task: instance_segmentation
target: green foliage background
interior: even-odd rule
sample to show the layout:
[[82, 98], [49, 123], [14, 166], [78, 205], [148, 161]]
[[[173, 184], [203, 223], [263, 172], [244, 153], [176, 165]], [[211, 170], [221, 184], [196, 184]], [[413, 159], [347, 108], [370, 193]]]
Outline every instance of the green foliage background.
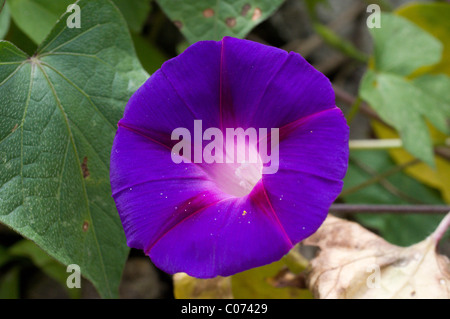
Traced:
[[[155, 33], [162, 30], [165, 19], [171, 22], [172, 31], [177, 29], [176, 44], [179, 52], [192, 43], [202, 40], [219, 40], [224, 36], [245, 37], [256, 27], [279, 9], [284, 0], [188, 0], [80, 0], [75, 3], [81, 7], [81, 29], [68, 29], [66, 22], [73, 12], [65, 12], [72, 0], [0, 0], [0, 48], [0, 222], [26, 238], [8, 246], [0, 246], [0, 298], [20, 298], [21, 260], [26, 259], [63, 285], [66, 277], [65, 266], [74, 263], [81, 265], [83, 276], [92, 282], [103, 298], [116, 298], [128, 252], [121, 224], [111, 196], [109, 181], [109, 156], [117, 122], [121, 117], [126, 102], [136, 89], [172, 55], [155, 42]], [[385, 124], [372, 123], [377, 138], [401, 138], [403, 148], [394, 150], [352, 150], [344, 191], [337, 202], [373, 204], [420, 204], [443, 205], [450, 202], [450, 168], [448, 158], [435, 152], [438, 147], [448, 153], [450, 105], [450, 3], [419, 3], [408, 5], [395, 12], [383, 12], [381, 20], [382, 28], [370, 30], [374, 47], [370, 57], [322, 23], [317, 14], [318, 8], [326, 8], [327, 1], [306, 1], [314, 31], [333, 49], [342, 52], [357, 63], [367, 63], [367, 70], [359, 86], [359, 99], [350, 113], [358, 112], [361, 102], [365, 101]], [[352, 216], [393, 243], [406, 246], [421, 240], [434, 230], [442, 216], [381, 214], [375, 215], [360, 214]], [[311, 294], [305, 290], [275, 289], [267, 282], [284, 268], [305, 270], [304, 259], [289, 263], [289, 259], [234, 276], [231, 280], [234, 295], [244, 298], [255, 297], [311, 298]], [[407, 168], [396, 169], [412, 159], [418, 163]], [[79, 298], [79, 293], [69, 289], [70, 297]]]

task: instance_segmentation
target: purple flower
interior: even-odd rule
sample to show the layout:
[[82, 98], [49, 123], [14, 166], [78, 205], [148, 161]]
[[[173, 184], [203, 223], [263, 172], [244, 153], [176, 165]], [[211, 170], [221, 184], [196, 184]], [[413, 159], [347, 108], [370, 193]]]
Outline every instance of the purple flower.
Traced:
[[[111, 155], [111, 184], [113, 194], [130, 247], [144, 250], [156, 266], [169, 273], [184, 272], [199, 278], [229, 275], [278, 260], [298, 242], [314, 233], [323, 222], [330, 206], [341, 191], [348, 161], [348, 138], [349, 130], [342, 113], [335, 105], [334, 93], [328, 79], [297, 54], [245, 40], [226, 37], [220, 42], [204, 41], [194, 44], [179, 56], [166, 62], [132, 97], [119, 124]], [[277, 158], [258, 154], [258, 162], [209, 163], [196, 160], [195, 150], [185, 147], [181, 153], [174, 154], [174, 147], [182, 140], [176, 129], [183, 128], [191, 133], [192, 143], [199, 142], [203, 149], [214, 139], [195, 135], [195, 129], [201, 119], [202, 130], [216, 128], [225, 133], [227, 128], [253, 129], [260, 133], [267, 129], [268, 140], [260, 134], [256, 143], [248, 137], [245, 141], [250, 153], [258, 152], [265, 141], [273, 156], [278, 151]], [[277, 140], [270, 133], [272, 128], [278, 129]], [[218, 155], [222, 151], [218, 148], [210, 154]], [[177, 156], [192, 159], [176, 161]], [[224, 143], [224, 151], [230, 151]]]

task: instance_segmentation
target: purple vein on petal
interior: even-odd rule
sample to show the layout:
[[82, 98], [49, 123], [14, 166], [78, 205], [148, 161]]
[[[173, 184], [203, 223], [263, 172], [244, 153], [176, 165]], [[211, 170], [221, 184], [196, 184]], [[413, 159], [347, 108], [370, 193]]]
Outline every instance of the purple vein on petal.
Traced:
[[332, 176], [326, 176], [315, 173], [309, 172], [305, 170], [296, 169], [292, 169], [283, 167], [281, 167], [280, 166], [279, 171], [283, 171], [295, 173], [299, 173], [305, 175], [312, 176], [328, 181], [337, 182], [341, 182], [341, 179], [330, 177]]
[[[125, 123], [121, 121], [119, 121], [118, 126], [127, 130], [143, 137], [169, 150], [170, 151], [172, 151], [172, 147], [174, 147], [170, 145], [173, 143], [168, 135], [164, 133], [150, 132], [151, 131], [145, 129], [139, 128], [131, 124]], [[160, 141], [164, 141], [165, 139], [166, 143]], [[153, 137], [151, 135], [157, 135]]]
[[146, 255], [148, 255], [154, 246], [164, 237], [178, 226], [187, 220], [209, 208], [227, 200], [231, 200], [234, 198], [230, 197], [220, 198], [221, 199], [211, 201], [208, 203], [204, 203], [213, 197], [209, 192], [210, 191], [205, 191], [187, 200], [181, 205], [179, 206], [179, 210], [182, 211], [188, 207], [193, 208], [193, 212], [189, 213], [188, 211], [187, 215], [171, 224], [163, 230], [161, 232], [152, 243], [149, 244], [149, 247], [144, 250]]
[[[293, 131], [300, 125], [306, 122], [311, 119], [321, 115], [324, 113], [337, 109], [340, 110], [339, 108], [334, 105], [326, 109], [306, 116], [293, 121], [286, 124], [279, 128], [279, 142], [280, 142], [284, 139]], [[270, 135], [271, 133], [269, 129], [266, 135], [259, 138], [257, 143], [258, 145], [263, 141], [264, 141], [269, 144], [270, 144], [271, 140]]]
[[250, 194], [250, 196], [255, 202], [257, 204], [262, 208], [262, 211], [267, 211], [264, 207], [263, 202], [258, 198], [254, 198], [262, 195], [264, 200], [265, 200], [269, 207], [271, 216], [274, 220], [277, 226], [281, 231], [287, 242], [290, 247], [294, 246], [291, 240], [279, 219], [277, 213], [276, 213], [268, 196], [264, 185], [263, 183], [263, 179], [261, 179]]
[[258, 109], [258, 105], [260, 104], [270, 85], [274, 79], [279, 73], [285, 65], [289, 58], [290, 54], [286, 54], [286, 56], [285, 60], [281, 63], [279, 68], [278, 69], [267, 82], [267, 83], [263, 91], [262, 91], [258, 101], [255, 105], [254, 111], [250, 114], [248, 118], [251, 119], [256, 115], [257, 114], [255, 114]]
[[180, 99], [185, 105], [187, 109], [188, 109], [195, 119], [197, 119], [199, 118], [188, 104], [185, 99], [181, 96], [176, 88], [170, 80], [169, 78], [164, 71], [162, 67], [160, 70], [160, 71], [164, 76], [167, 80], [168, 82], [171, 86], [174, 91]]
[[[143, 137], [154, 143], [163, 147], [171, 152], [173, 148], [177, 141], [173, 141], [166, 133], [150, 132], [149, 130], [140, 128], [130, 124], [126, 124], [120, 121], [118, 124], [118, 126], [127, 130]], [[200, 163], [190, 162], [190, 164], [196, 165], [202, 169], [209, 177], [209, 173], [207, 170], [207, 165], [203, 165]], [[157, 136], [152, 137], [152, 134]], [[188, 158], [189, 162], [192, 160]]]
[[149, 183], [165, 181], [186, 180], [197, 180], [210, 181], [210, 180], [204, 177], [198, 176], [191, 176], [193, 177], [187, 176], [179, 176], [177, 177], [173, 177], [167, 178], [163, 177], [156, 179], [148, 180], [126, 186], [114, 192], [112, 195], [114, 197], [121, 193], [122, 192], [129, 189], [129, 188], [133, 188], [137, 186]]
[[223, 75], [224, 53], [224, 40], [222, 40], [221, 43], [220, 61], [219, 76], [219, 119], [220, 129], [223, 133], [223, 81], [224, 73]]
[[279, 128], [279, 138], [280, 142], [293, 131], [300, 125], [305, 123], [314, 118], [328, 112], [338, 110], [340, 111], [340, 109], [334, 105], [331, 107], [321, 111], [311, 114], [288, 123]]

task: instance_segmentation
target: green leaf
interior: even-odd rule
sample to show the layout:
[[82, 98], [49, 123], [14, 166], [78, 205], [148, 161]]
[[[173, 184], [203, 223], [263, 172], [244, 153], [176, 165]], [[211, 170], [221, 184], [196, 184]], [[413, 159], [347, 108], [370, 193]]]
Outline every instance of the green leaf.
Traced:
[[448, 89], [450, 85], [450, 77], [443, 75], [425, 75], [411, 79], [407, 77], [421, 67], [432, 65], [440, 61], [442, 53], [442, 44], [432, 36], [404, 18], [389, 14], [382, 14], [381, 29], [371, 29], [375, 45], [373, 61], [375, 70], [368, 70], [361, 83], [359, 95], [374, 108], [383, 120], [398, 130], [404, 144], [405, 149], [418, 158], [433, 166], [434, 166], [433, 147], [426, 121], [427, 119], [437, 128], [444, 133], [450, 133], [447, 120], [450, 116], [450, 101], [448, 97]]
[[12, 17], [20, 29], [36, 43], [42, 42], [54, 25], [58, 19], [66, 10], [68, 5], [72, 4], [74, 0], [60, 0], [56, 1], [52, 0], [8, 0]]
[[220, 40], [225, 36], [231, 36], [239, 38], [243, 38], [257, 25], [269, 17], [285, 0], [158, 0], [159, 5], [180, 30], [189, 42], [192, 43], [202, 40]]
[[[441, 61], [431, 67], [422, 68], [414, 75], [428, 73], [435, 74], [444, 73], [450, 76], [450, 18], [450, 5], [445, 3], [415, 3], [413, 4], [408, 4], [398, 9], [397, 13], [411, 21], [433, 35], [443, 43], [444, 49]], [[406, 170], [407, 173], [428, 186], [434, 187], [440, 190], [446, 202], [450, 203], [450, 169], [450, 161], [436, 154], [435, 155], [435, 169], [423, 163], [411, 167]], [[394, 131], [378, 122], [373, 121], [372, 126], [376, 135], [381, 138], [398, 138], [398, 135]], [[401, 149], [392, 149], [389, 153], [397, 163], [401, 164], [412, 160], [412, 155]], [[432, 139], [435, 144], [443, 144], [447, 137], [429, 124]], [[444, 85], [445, 81], [436, 85]], [[442, 98], [449, 97], [446, 93]], [[431, 90], [436, 89], [432, 85]]]
[[450, 102], [447, 95], [450, 84], [450, 77], [443, 75], [426, 75], [410, 80], [398, 75], [368, 70], [361, 83], [360, 94], [378, 113], [383, 120], [398, 130], [404, 144], [404, 148], [414, 155], [428, 164], [434, 167], [433, 145], [426, 122], [426, 118], [442, 132], [446, 134], [450, 132], [446, 121], [450, 116]]
[[[74, 0], [7, 0], [10, 4], [12, 17], [19, 28], [37, 44], [43, 41], [54, 25], [62, 15], [66, 12], [68, 5], [74, 3]], [[135, 32], [139, 32], [150, 10], [150, 5], [149, 0], [113, 0], [114, 4], [120, 9], [126, 20], [131, 30]], [[82, 25], [86, 17], [81, 15]]]
[[29, 57], [9, 42], [0, 41], [0, 220], [37, 244], [49, 254], [64, 264], [79, 264], [82, 274], [92, 282], [103, 297], [117, 297], [120, 278], [128, 252], [122, 226], [112, 199], [109, 181], [109, 157], [117, 122], [122, 116], [125, 104], [131, 95], [146, 79], [147, 75], [137, 60], [126, 24], [117, 8], [108, 0], [78, 1], [83, 18], [82, 28], [67, 29], [65, 16], [60, 20], [33, 56]]
[[440, 61], [443, 48], [441, 43], [434, 37], [413, 23], [402, 17], [393, 14], [385, 13], [381, 13], [381, 28], [372, 28], [370, 31], [374, 41], [374, 54], [375, 70], [382, 72], [393, 73], [399, 75], [407, 76], [420, 67], [434, 64]]
[[112, 0], [122, 13], [129, 26], [130, 30], [137, 33], [140, 32], [147, 17], [150, 11], [150, 0]]
[[440, 63], [433, 65], [432, 69], [427, 71], [434, 73], [445, 73], [450, 76], [450, 5], [447, 3], [425, 3], [410, 3], [398, 9], [397, 14], [406, 18], [414, 23], [437, 38], [444, 46], [443, 54]]
[[3, 0], [4, 1], [0, 1], [0, 39], [3, 39], [7, 33], [9, 29], [10, 23], [10, 14], [8, 4]]
[[0, 277], [0, 299], [18, 299], [20, 296], [20, 270], [17, 266], [12, 268]]
[[[399, 172], [379, 182], [364, 188], [350, 195], [344, 196], [345, 202], [355, 204], [444, 204], [438, 192], [422, 184], [416, 180], [403, 173]], [[444, 215], [402, 214], [358, 214], [356, 219], [366, 226], [374, 228], [379, 231], [381, 236], [393, 244], [404, 246], [411, 245], [424, 239], [435, 229]], [[385, 172], [395, 167], [394, 163], [387, 152], [376, 150], [378, 151], [356, 151], [351, 153], [348, 170], [344, 183], [344, 191], [366, 181], [375, 175]]]

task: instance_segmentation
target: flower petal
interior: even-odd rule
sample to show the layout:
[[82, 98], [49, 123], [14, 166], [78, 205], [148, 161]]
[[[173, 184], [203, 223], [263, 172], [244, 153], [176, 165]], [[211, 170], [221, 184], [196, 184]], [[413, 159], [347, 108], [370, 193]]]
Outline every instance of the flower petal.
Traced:
[[[126, 233], [128, 246], [144, 250], [152, 245], [170, 228], [198, 208], [225, 197], [215, 186], [214, 182], [210, 181], [207, 175], [196, 164], [184, 163], [176, 164], [170, 160], [170, 153], [166, 146], [155, 142], [144, 135], [139, 134], [124, 127], [119, 127], [114, 143], [111, 159], [111, 184], [115, 201]], [[200, 200], [195, 200], [200, 194], [204, 194]]]
[[342, 190], [343, 184], [342, 180], [347, 170], [348, 154], [348, 127], [340, 109], [335, 107], [294, 122], [280, 129], [279, 160], [279, 171], [274, 174], [264, 174], [263, 183], [272, 206], [292, 242], [296, 243], [314, 233], [322, 223], [328, 212], [329, 207]]
[[125, 110], [123, 118], [119, 122], [119, 126], [126, 127], [145, 135], [157, 142], [165, 145], [170, 148], [175, 144], [171, 139], [171, 135], [174, 128], [183, 127], [192, 130], [194, 122], [195, 116], [182, 99], [181, 99], [172, 85], [161, 70], [158, 70], [135, 92], [129, 101]]
[[172, 274], [178, 272], [186, 272], [190, 275], [200, 278], [208, 278], [218, 276], [228, 276], [255, 267], [267, 264], [279, 259], [291, 249], [292, 245], [283, 232], [274, 222], [271, 213], [267, 211], [268, 206], [261, 203], [261, 192], [260, 187], [255, 189], [253, 194], [242, 198], [232, 198], [223, 200], [211, 206], [206, 207], [195, 215], [181, 222], [157, 242], [150, 252], [150, 257], [155, 265]]
[[221, 42], [209, 41], [202, 41], [192, 45], [177, 57], [164, 63], [161, 70], [175, 89], [177, 93], [197, 119], [201, 119], [206, 127], [219, 127], [220, 95], [220, 70]]
[[335, 107], [335, 98], [330, 81], [321, 73], [315, 69], [302, 57], [298, 54], [271, 47], [250, 41], [226, 37], [223, 41], [222, 64], [222, 97], [224, 105], [224, 116], [228, 121], [227, 125], [233, 124], [234, 126], [262, 128], [278, 128], [291, 122], [318, 112]]
[[[205, 41], [194, 44], [178, 57], [166, 62], [130, 99], [116, 135], [111, 156], [111, 186], [129, 246], [144, 250], [158, 267], [169, 273], [182, 271], [201, 278], [229, 275], [278, 260], [296, 243], [314, 232], [323, 221], [332, 202], [340, 192], [348, 158], [348, 130], [341, 112], [334, 104], [334, 94], [328, 80], [298, 55], [245, 40], [226, 38], [221, 42]], [[230, 195], [226, 183], [238, 183], [242, 169], [236, 176], [235, 164], [173, 163], [171, 156], [172, 145], [171, 134], [175, 128], [187, 128], [193, 137], [194, 119], [202, 119], [203, 128], [280, 128], [278, 173], [263, 175], [248, 195]]]

